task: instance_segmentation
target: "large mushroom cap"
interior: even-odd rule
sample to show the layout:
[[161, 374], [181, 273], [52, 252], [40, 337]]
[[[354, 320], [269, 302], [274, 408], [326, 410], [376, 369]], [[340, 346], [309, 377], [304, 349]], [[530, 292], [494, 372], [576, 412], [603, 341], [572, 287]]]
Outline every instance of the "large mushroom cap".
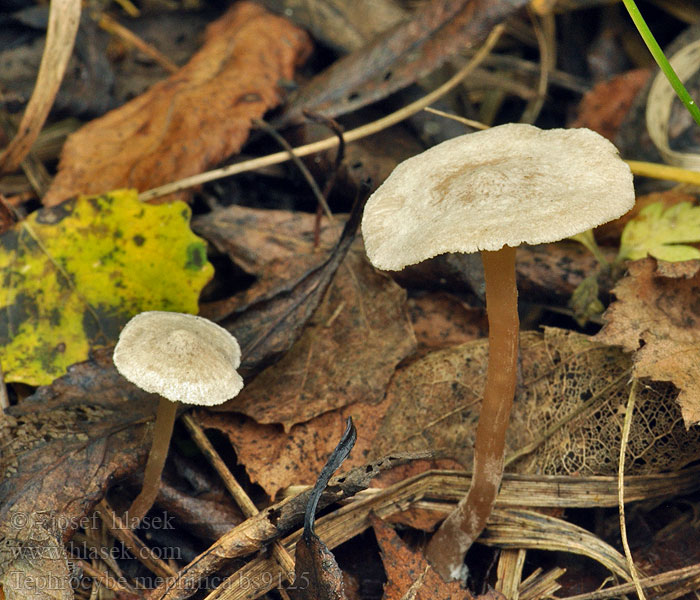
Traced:
[[114, 351], [113, 360], [118, 371], [127, 379], [145, 391], [159, 394], [169, 400], [208, 406], [219, 404], [237, 395], [243, 387], [243, 380], [236, 370], [240, 363], [241, 352], [238, 342], [228, 331], [206, 319], [189, 314], [155, 311], [140, 313], [132, 318], [123, 329]]
[[453, 138], [401, 163], [368, 200], [363, 216], [362, 229], [366, 250], [371, 262], [380, 269], [397, 270], [447, 252], [471, 253], [482, 250], [497, 250], [506, 245], [514, 247], [523, 243], [534, 244], [556, 241], [581, 232], [621, 216], [634, 205], [632, 173], [612, 143], [589, 129], [565, 129], [543, 130], [527, 124], [506, 124], [486, 130]]

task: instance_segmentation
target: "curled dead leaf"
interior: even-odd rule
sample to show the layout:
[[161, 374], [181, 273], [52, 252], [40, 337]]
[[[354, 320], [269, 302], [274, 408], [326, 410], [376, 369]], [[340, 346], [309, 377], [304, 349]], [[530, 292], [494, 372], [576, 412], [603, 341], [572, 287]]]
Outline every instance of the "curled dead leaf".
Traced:
[[248, 136], [251, 120], [259, 117], [282, 100], [278, 84], [279, 79], [292, 79], [295, 66], [304, 60], [310, 49], [308, 35], [288, 22], [249, 2], [237, 2], [217, 21], [208, 27], [206, 42], [200, 51], [179, 71], [121, 107], [91, 122], [69, 137], [62, 151], [58, 173], [44, 199], [44, 205], [52, 206], [78, 193], [98, 193], [124, 187], [132, 187], [142, 191], [200, 172], [238, 151]]

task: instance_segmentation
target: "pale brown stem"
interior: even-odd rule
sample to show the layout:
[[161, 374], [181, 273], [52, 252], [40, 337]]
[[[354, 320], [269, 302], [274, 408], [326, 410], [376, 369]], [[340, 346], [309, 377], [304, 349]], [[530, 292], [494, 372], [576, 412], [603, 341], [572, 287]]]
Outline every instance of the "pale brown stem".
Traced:
[[158, 405], [153, 434], [153, 440], [145, 469], [142, 489], [128, 510], [128, 522], [131, 527], [140, 522], [150, 509], [155, 501], [160, 486], [161, 476], [167, 456], [177, 411], [177, 402], [173, 402], [161, 397]]
[[473, 542], [482, 532], [491, 513], [502, 480], [505, 443], [505, 437], [516, 387], [519, 322], [517, 310], [517, 290], [515, 278], [515, 249], [504, 245], [499, 251], [482, 251], [486, 286], [486, 303], [489, 325], [489, 355], [486, 386], [475, 439], [473, 473], [470, 487], [466, 495], [442, 524], [429, 543], [425, 554], [433, 566], [445, 580], [460, 579], [464, 577], [464, 556]]

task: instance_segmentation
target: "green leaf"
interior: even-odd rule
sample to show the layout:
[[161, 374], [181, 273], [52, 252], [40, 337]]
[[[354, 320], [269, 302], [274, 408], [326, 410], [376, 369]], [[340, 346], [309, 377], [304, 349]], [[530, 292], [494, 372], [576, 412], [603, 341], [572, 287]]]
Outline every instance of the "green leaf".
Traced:
[[679, 203], [664, 211], [663, 204], [659, 202], [647, 206], [632, 220], [626, 225], [622, 233], [620, 250], [618, 260], [637, 260], [649, 255], [660, 260], [675, 262], [700, 258], [700, 250], [683, 244], [700, 242], [700, 207], [693, 206], [690, 202]]
[[135, 190], [121, 190], [98, 196], [81, 197], [52, 208], [41, 209], [0, 237], [0, 272], [3, 276], [0, 291], [0, 354], [6, 381], [19, 381], [34, 385], [47, 384], [64, 373], [68, 366], [87, 359], [89, 349], [111, 344], [115, 341], [123, 324], [136, 313], [147, 310], [160, 310], [197, 313], [199, 292], [213, 275], [213, 267], [206, 260], [206, 244], [189, 229], [190, 209], [184, 202], [151, 206], [140, 202]]

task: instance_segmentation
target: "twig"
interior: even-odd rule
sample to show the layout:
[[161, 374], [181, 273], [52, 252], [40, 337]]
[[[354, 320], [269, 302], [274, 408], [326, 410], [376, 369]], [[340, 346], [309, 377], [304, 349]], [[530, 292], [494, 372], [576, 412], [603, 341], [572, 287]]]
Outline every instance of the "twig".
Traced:
[[102, 13], [99, 18], [98, 25], [106, 31], [118, 37], [127, 44], [132, 46], [152, 59], [167, 72], [175, 74], [180, 68], [156, 48], [142, 39], [127, 28], [122, 25], [106, 13]]
[[631, 169], [633, 174], [656, 179], [672, 180], [681, 183], [685, 183], [693, 185], [700, 185], [700, 172], [694, 171], [687, 169], [663, 164], [646, 162], [641, 161], [625, 160]]
[[629, 545], [627, 536], [624, 501], [624, 472], [626, 451], [636, 399], [636, 395], [639, 384], [639, 379], [633, 378], [626, 409], [621, 438], [618, 468], [618, 504], [621, 538], [625, 556], [632, 579], [638, 596], [640, 600], [647, 600], [641, 585], [639, 575], [635, 566]]
[[[335, 134], [338, 139], [338, 146], [331, 174], [326, 180], [323, 191], [323, 197], [327, 201], [337, 178], [338, 172], [345, 154], [345, 142], [343, 134], [343, 129], [334, 119], [306, 110], [302, 110], [303, 115], [313, 122], [324, 125], [330, 129]], [[317, 207], [316, 216], [314, 223], [314, 239], [313, 248], [317, 249], [320, 243], [321, 218], [322, 214], [321, 210], [322, 206], [319, 202]]]
[[80, 21], [81, 4], [80, 0], [56, 0], [50, 3], [48, 28], [45, 45], [34, 90], [23, 115], [17, 134], [0, 154], [0, 173], [8, 173], [16, 170], [31, 148], [46, 120], [59, 88], [70, 57]]
[[490, 128], [490, 126], [478, 121], [459, 116], [437, 109], [430, 107], [425, 107], [423, 110], [427, 112], [451, 119], [452, 120], [462, 123], [470, 127], [481, 130], [485, 130]]
[[330, 222], [334, 221], [332, 213], [320, 188], [306, 166], [296, 154], [294, 148], [288, 143], [286, 139], [282, 136], [272, 127], [268, 123], [261, 119], [253, 119], [253, 124], [263, 130], [272, 137], [285, 149], [293, 163], [295, 164], [309, 185], [318, 203], [323, 209]]
[[127, 549], [133, 554], [135, 558], [150, 570], [157, 575], [165, 578], [174, 577], [176, 573], [174, 569], [164, 561], [157, 557], [149, 547], [145, 545], [111, 508], [104, 498], [98, 505], [98, 509], [102, 517], [103, 522], [113, 536], [122, 542]]
[[[347, 132], [344, 137], [347, 143], [375, 134], [406, 119], [442, 97], [455, 87], [477, 67], [491, 51], [504, 31], [504, 26], [500, 24], [494, 28], [482, 47], [474, 55], [470, 62], [442, 85], [422, 98], [385, 117]], [[238, 163], [176, 181], [141, 193], [139, 199], [147, 201], [225, 177], [285, 162], [290, 159], [289, 152], [281, 152]], [[305, 156], [338, 146], [338, 138], [332, 137], [299, 147], [294, 149], [294, 154], [299, 157]]]
[[[197, 445], [221, 477], [225, 485], [244, 514], [247, 519], [259, 513], [258, 509], [237, 481], [211, 443], [200, 426], [190, 415], [185, 414], [182, 419]], [[285, 579], [292, 580], [295, 570], [295, 562], [279, 540], [275, 540], [271, 546], [272, 554], [278, 564]], [[289, 600], [288, 592], [281, 588], [277, 590], [284, 600]]]

